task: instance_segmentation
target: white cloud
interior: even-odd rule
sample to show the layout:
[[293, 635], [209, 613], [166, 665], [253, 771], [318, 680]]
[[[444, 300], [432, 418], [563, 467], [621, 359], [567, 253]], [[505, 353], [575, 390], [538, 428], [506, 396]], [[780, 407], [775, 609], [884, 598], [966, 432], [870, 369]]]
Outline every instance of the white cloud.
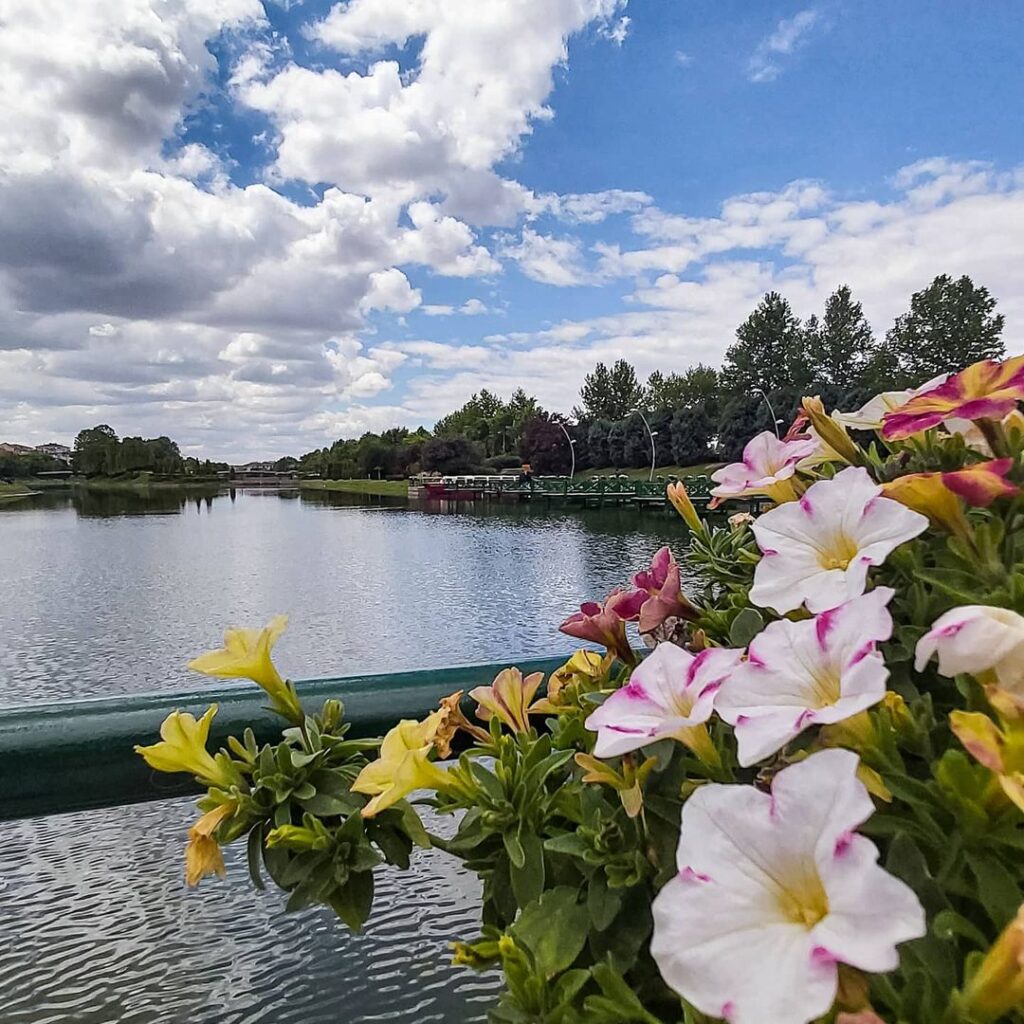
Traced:
[[522, 272], [533, 281], [561, 287], [593, 283], [592, 277], [583, 266], [583, 250], [579, 240], [572, 238], [558, 238], [540, 234], [526, 226], [518, 240], [509, 237], [505, 238], [500, 248], [500, 255], [516, 262]]
[[620, 46], [624, 43], [629, 33], [629, 29], [632, 19], [627, 16], [622, 16], [618, 20], [602, 29], [602, 34], [617, 45]]
[[634, 213], [653, 203], [652, 197], [642, 191], [630, 191], [619, 189], [609, 189], [603, 191], [587, 193], [543, 196], [538, 202], [536, 207], [537, 211], [543, 210], [571, 223], [598, 223], [613, 215], [625, 213]]
[[782, 72], [784, 63], [782, 58], [787, 57], [806, 44], [813, 29], [822, 27], [823, 21], [822, 12], [814, 8], [806, 8], [790, 18], [781, 20], [772, 32], [758, 44], [748, 63], [747, 72], [750, 81], [760, 83], [774, 81]]

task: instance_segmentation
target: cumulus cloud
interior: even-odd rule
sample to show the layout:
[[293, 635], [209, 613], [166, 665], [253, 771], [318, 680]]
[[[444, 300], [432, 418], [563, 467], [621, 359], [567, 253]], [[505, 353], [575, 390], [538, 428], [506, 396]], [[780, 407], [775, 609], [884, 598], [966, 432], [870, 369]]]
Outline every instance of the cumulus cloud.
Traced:
[[559, 238], [541, 234], [526, 226], [518, 238], [505, 237], [499, 251], [504, 258], [514, 261], [527, 277], [540, 283], [562, 287], [593, 283], [593, 276], [584, 268], [584, 257], [582, 245], [578, 239], [567, 237]]

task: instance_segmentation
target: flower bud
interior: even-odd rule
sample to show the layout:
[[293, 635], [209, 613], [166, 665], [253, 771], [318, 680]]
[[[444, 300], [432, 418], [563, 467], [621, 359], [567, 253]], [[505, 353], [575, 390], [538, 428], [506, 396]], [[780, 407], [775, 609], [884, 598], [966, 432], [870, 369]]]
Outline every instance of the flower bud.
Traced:
[[694, 532], [700, 533], [704, 532], [704, 525], [697, 512], [688, 494], [684, 485], [681, 481], [668, 484], [666, 491], [667, 497], [676, 510]]
[[802, 407], [819, 439], [841, 459], [851, 465], [864, 466], [866, 461], [864, 453], [852, 440], [844, 427], [827, 414], [819, 397], [803, 397]]
[[968, 1018], [981, 1024], [997, 1020], [1010, 1011], [1024, 1006], [1024, 907], [1022, 907], [990, 949], [966, 986], [962, 1004]]

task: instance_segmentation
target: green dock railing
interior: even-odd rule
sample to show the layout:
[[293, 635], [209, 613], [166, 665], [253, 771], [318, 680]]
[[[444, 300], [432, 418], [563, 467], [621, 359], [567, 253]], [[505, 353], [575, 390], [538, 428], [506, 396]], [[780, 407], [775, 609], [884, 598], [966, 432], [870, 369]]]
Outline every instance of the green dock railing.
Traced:
[[[225, 744], [226, 737], [252, 727], [260, 743], [280, 735], [283, 721], [264, 707], [266, 696], [254, 685], [236, 684], [226, 687], [143, 695], [125, 694], [86, 700], [0, 708], [0, 821], [175, 797], [199, 791], [193, 779], [153, 772], [133, 750], [133, 745], [155, 743], [163, 719], [174, 709], [200, 714], [213, 702], [220, 706], [211, 728], [209, 747], [214, 750]], [[299, 681], [295, 688], [311, 711], [329, 697], [342, 699], [353, 738], [381, 736], [401, 718], [421, 718], [435, 707], [440, 698], [456, 690], [489, 684], [498, 672], [514, 663], [525, 672], [551, 673], [566, 661], [564, 656], [384, 674], [362, 675]]]

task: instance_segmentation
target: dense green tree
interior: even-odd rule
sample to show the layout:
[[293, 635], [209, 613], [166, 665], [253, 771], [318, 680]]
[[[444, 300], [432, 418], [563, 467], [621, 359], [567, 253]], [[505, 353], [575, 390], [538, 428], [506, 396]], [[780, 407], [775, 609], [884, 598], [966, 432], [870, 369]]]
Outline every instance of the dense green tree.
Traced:
[[718, 371], [711, 367], [698, 363], [682, 373], [671, 373], [664, 376], [659, 370], [651, 374], [646, 385], [645, 403], [647, 407], [653, 410], [664, 408], [675, 410], [701, 402], [709, 405], [714, 403], [718, 395], [720, 384]]
[[885, 345], [890, 359], [896, 366], [900, 384], [916, 385], [940, 374], [956, 371], [982, 359], [1002, 359], [1006, 354], [1001, 337], [1005, 317], [995, 313], [996, 301], [983, 286], [975, 286], [971, 278], [965, 275], [956, 280], [948, 275], [939, 275], [928, 287], [912, 295], [909, 312], [899, 315], [887, 335]]
[[867, 369], [875, 353], [875, 340], [860, 303], [853, 300], [850, 288], [843, 284], [827, 298], [823, 319], [819, 322], [816, 317], [811, 317], [804, 326], [804, 340], [806, 357], [809, 363], [814, 386], [830, 385], [842, 388], [852, 388], [864, 382]]
[[556, 414], [540, 413], [527, 423], [523, 443], [523, 455], [536, 475], [568, 475], [572, 466], [573, 458], [570, 442], [562, 428], [569, 428], [563, 417]]
[[676, 411], [671, 422], [670, 434], [672, 444], [673, 462], [680, 466], [688, 466], [706, 461], [710, 456], [710, 445], [713, 428], [713, 422], [704, 403], [699, 402]]
[[592, 373], [586, 375], [580, 393], [582, 408], [575, 410], [576, 418], [616, 420], [622, 419], [644, 402], [644, 391], [631, 364], [619, 358], [610, 369], [599, 361]]
[[590, 464], [596, 468], [602, 468], [611, 464], [608, 449], [608, 435], [612, 425], [610, 421], [602, 419], [594, 420], [589, 426], [586, 437], [586, 445]]
[[793, 313], [787, 300], [775, 292], [769, 292], [736, 331], [736, 341], [727, 351], [721, 377], [724, 388], [735, 393], [747, 393], [756, 388], [768, 391], [787, 386], [803, 386], [809, 379], [807, 362], [802, 351], [803, 343], [799, 320]]
[[615, 468], [623, 468], [627, 466], [624, 453], [624, 448], [626, 433], [626, 425], [624, 420], [617, 420], [610, 425], [607, 437], [607, 443], [608, 465]]
[[445, 474], [469, 473], [477, 469], [481, 464], [483, 457], [478, 445], [466, 437], [435, 437], [424, 442], [421, 452], [420, 462], [423, 470]]
[[72, 465], [76, 473], [89, 476], [116, 472], [114, 466], [118, 441], [117, 433], [108, 425], [101, 424], [93, 428], [83, 429], [76, 437], [73, 448]]

